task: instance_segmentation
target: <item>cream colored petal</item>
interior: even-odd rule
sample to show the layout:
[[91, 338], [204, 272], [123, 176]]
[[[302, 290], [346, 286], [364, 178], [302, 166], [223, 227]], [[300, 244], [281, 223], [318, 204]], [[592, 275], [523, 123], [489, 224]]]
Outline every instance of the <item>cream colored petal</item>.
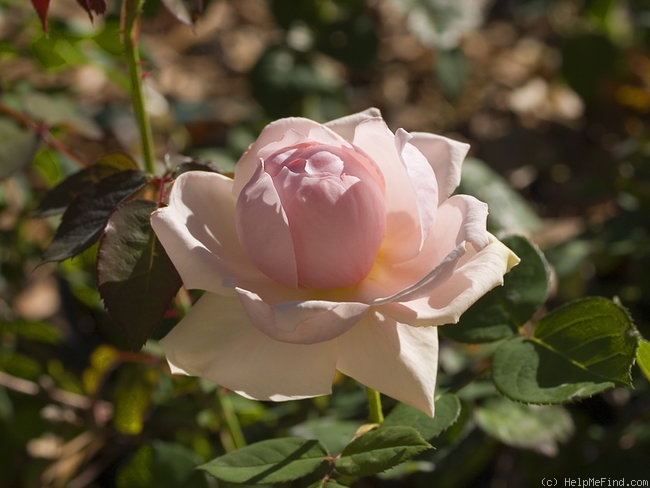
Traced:
[[441, 325], [458, 322], [462, 314], [481, 297], [491, 289], [502, 284], [504, 275], [519, 262], [519, 258], [508, 248], [493, 236], [489, 234], [489, 244], [478, 252], [471, 252], [463, 259], [463, 263], [453, 273], [448, 279], [429, 291], [430, 295], [422, 297], [409, 301], [395, 302], [381, 306], [380, 310], [399, 321], [420, 326]]
[[336, 344], [330, 341], [312, 345], [301, 345], [275, 341], [260, 331], [251, 324], [238, 299], [206, 293], [192, 308], [186, 317], [160, 342], [173, 372], [200, 377], [221, 385], [242, 395], [253, 399], [279, 401], [305, 398], [329, 394], [335, 372], [336, 354]]
[[357, 125], [366, 120], [372, 118], [380, 118], [382, 113], [376, 108], [369, 108], [363, 111], [336, 119], [326, 123], [325, 126], [333, 130], [340, 135], [346, 140], [350, 142], [353, 140], [355, 130]]
[[262, 278], [262, 274], [254, 266], [241, 249], [235, 229], [235, 201], [232, 195], [232, 180], [220, 174], [198, 171], [191, 171], [183, 174], [176, 179], [172, 188], [169, 200], [169, 205], [158, 210], [152, 214], [151, 225], [184, 282], [186, 288], [207, 290], [217, 293], [233, 293], [233, 282], [239, 279], [253, 280]]
[[437, 327], [413, 327], [398, 322], [378, 313], [368, 313], [362, 321], [338, 339], [339, 347], [338, 370], [363, 384], [397, 400], [419, 409], [431, 416], [434, 414], [434, 394], [438, 364], [438, 344]]
[[415, 146], [425, 155], [435, 172], [439, 187], [439, 203], [441, 203], [450, 196], [460, 183], [462, 163], [468, 151], [470, 146], [467, 144], [434, 134], [417, 132], [413, 132], [411, 143]]

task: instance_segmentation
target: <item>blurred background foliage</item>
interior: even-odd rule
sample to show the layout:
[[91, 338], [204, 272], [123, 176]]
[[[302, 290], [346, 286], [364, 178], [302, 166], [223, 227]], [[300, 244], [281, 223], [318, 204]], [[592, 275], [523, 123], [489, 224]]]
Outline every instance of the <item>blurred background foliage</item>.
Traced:
[[[323, 121], [376, 105], [392, 128], [442, 133], [472, 143], [462, 189], [491, 203], [490, 225], [494, 231], [526, 233], [543, 250], [555, 273], [548, 308], [588, 295], [615, 297], [627, 308], [643, 336], [650, 337], [650, 57], [650, 2], [643, 0], [258, 0], [166, 1], [178, 8], [176, 17], [157, 0], [147, 0], [140, 38], [147, 100], [161, 161], [200, 157], [228, 172], [265, 123], [280, 116], [301, 115]], [[193, 468], [232, 447], [225, 429], [224, 409], [213, 385], [169, 375], [153, 340], [140, 353], [127, 352], [125, 338], [104, 313], [94, 278], [94, 248], [59, 265], [38, 265], [59, 219], [33, 214], [46, 191], [67, 176], [113, 151], [138, 155], [138, 131], [131, 113], [119, 21], [119, 1], [107, 1], [107, 15], [90, 19], [74, 0], [52, 1], [47, 36], [29, 1], [0, 0], [0, 419], [0, 487], [148, 487], [217, 486]], [[634, 369], [635, 390], [615, 389], [569, 406], [530, 407], [498, 397], [487, 378], [460, 389], [461, 408], [457, 423], [432, 442], [436, 449], [378, 477], [357, 482], [356, 486], [462, 487], [535, 486], [545, 477], [603, 476], [650, 479], [650, 394], [647, 381]], [[365, 393], [360, 387], [340, 377], [332, 397], [282, 404], [259, 403], [228, 395], [250, 442], [283, 434], [317, 436], [329, 446], [343, 446], [365, 416]], [[460, 345], [446, 338], [441, 347], [441, 383], [460, 372], [479, 372], [493, 345]], [[166, 328], [177, 319], [171, 310]], [[193, 23], [186, 12], [199, 13]]]

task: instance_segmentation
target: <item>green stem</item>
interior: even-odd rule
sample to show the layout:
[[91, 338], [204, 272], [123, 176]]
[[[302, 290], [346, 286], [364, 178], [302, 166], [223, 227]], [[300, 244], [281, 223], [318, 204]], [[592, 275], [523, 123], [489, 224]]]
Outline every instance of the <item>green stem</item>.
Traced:
[[125, 48], [125, 54], [128, 65], [129, 74], [131, 85], [132, 102], [139, 130], [141, 141], [143, 162], [145, 171], [152, 174], [155, 174], [154, 161], [153, 139], [151, 127], [148, 115], [145, 106], [145, 101], [142, 86], [141, 62], [136, 39], [137, 37], [136, 29], [140, 15], [140, 11], [142, 0], [124, 0], [123, 9], [123, 17], [124, 27], [123, 40]]
[[231, 442], [230, 449], [226, 447], [226, 451], [232, 451], [246, 446], [246, 441], [242, 430], [233, 407], [229, 393], [220, 388], [217, 389], [216, 397], [218, 405], [223, 417]]
[[368, 387], [367, 390], [367, 395], [369, 407], [369, 422], [374, 423], [380, 424], [384, 421], [384, 417], [382, 409], [380, 393], [378, 391]]

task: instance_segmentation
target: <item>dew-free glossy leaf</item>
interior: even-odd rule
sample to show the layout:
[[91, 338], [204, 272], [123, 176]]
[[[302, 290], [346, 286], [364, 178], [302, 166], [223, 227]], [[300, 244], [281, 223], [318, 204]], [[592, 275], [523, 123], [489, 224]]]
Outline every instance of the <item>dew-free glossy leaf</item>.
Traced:
[[571, 416], [563, 407], [556, 405], [528, 405], [514, 402], [504, 397], [494, 397], [487, 400], [475, 409], [475, 418], [480, 428], [493, 437], [507, 445], [518, 448], [528, 449], [549, 456], [557, 455], [558, 443], [568, 441], [574, 430], [574, 425]]
[[335, 468], [344, 475], [357, 476], [367, 476], [384, 471], [403, 462], [417, 454], [432, 447], [413, 427], [399, 426], [382, 426], [358, 437], [348, 444], [335, 463]]
[[461, 410], [461, 403], [457, 396], [453, 394], [448, 393], [442, 395], [435, 400], [435, 414], [433, 418], [430, 417], [422, 411], [402, 403], [398, 404], [386, 417], [382, 427], [397, 426], [407, 426], [415, 428], [424, 439], [431, 439], [439, 435], [456, 422]]
[[223, 455], [198, 467], [211, 475], [226, 482], [251, 484], [270, 484], [291, 481], [305, 476], [324, 468], [328, 465], [326, 449], [316, 440], [311, 440], [289, 437], [262, 441]]
[[442, 327], [443, 334], [459, 342], [472, 343], [490, 342], [513, 336], [521, 326], [525, 324], [544, 303], [548, 295], [550, 270], [542, 252], [533, 244], [522, 236], [506, 236], [501, 241], [519, 256], [521, 262], [505, 275], [503, 286], [496, 287], [480, 299], [462, 315], [458, 323]]
[[150, 223], [150, 215], [156, 208], [156, 202], [145, 200], [132, 200], [119, 206], [110, 217], [100, 243], [97, 261], [97, 273], [100, 295], [109, 314], [124, 331], [132, 348], [139, 349], [146, 341], [160, 322], [170, 303], [182, 284], [180, 277], [152, 229]]
[[129, 170], [119, 172], [102, 179], [89, 187], [72, 201], [63, 215], [61, 223], [55, 234], [53, 241], [44, 253], [43, 262], [60, 261], [75, 256], [90, 246], [98, 240], [105, 226], [110, 215], [119, 203], [145, 185], [147, 181], [146, 175], [138, 171]]

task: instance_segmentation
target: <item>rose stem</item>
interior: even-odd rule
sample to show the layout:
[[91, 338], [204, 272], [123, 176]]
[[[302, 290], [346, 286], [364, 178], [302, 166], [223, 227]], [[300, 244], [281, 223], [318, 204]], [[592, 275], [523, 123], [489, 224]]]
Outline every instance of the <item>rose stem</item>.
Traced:
[[383, 422], [384, 418], [382, 409], [380, 393], [377, 390], [367, 387], [367, 395], [369, 407], [369, 420], [371, 423], [375, 423], [379, 424]]
[[125, 48], [125, 56], [127, 61], [131, 86], [132, 103], [139, 129], [145, 171], [154, 175], [154, 157], [152, 131], [149, 119], [146, 111], [142, 85], [141, 61], [137, 44], [138, 34], [137, 30], [142, 0], [125, 0], [122, 6], [123, 41]]
[[222, 414], [230, 439], [232, 442], [232, 449], [226, 449], [227, 452], [241, 448], [246, 446], [246, 441], [233, 407], [229, 392], [220, 387], [217, 388], [216, 397], [218, 407]]

